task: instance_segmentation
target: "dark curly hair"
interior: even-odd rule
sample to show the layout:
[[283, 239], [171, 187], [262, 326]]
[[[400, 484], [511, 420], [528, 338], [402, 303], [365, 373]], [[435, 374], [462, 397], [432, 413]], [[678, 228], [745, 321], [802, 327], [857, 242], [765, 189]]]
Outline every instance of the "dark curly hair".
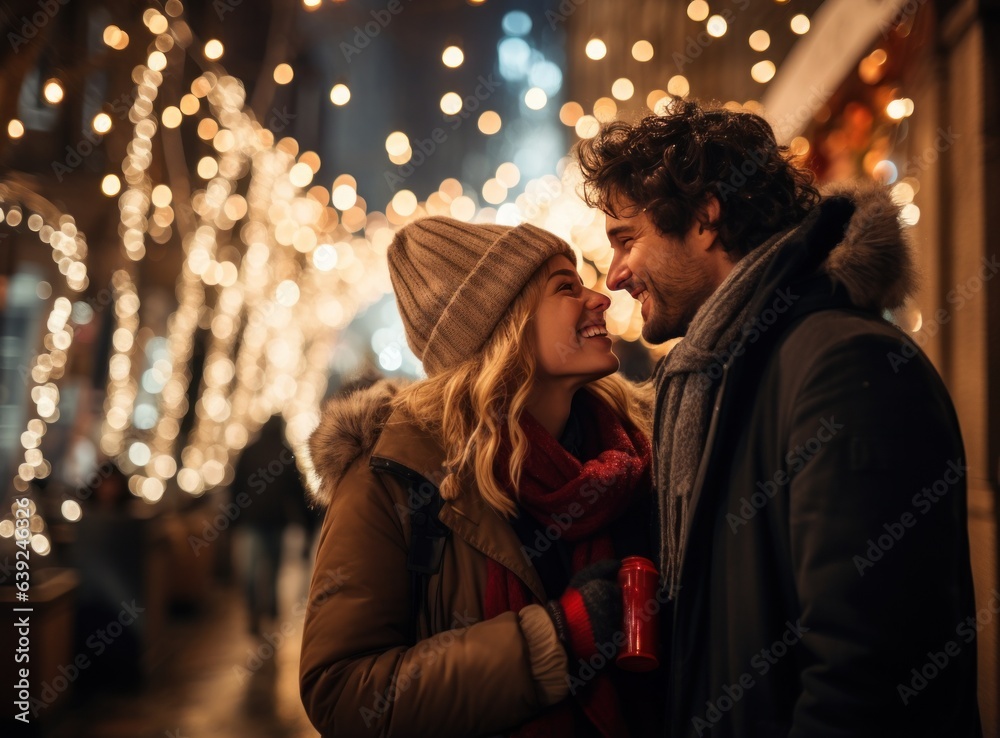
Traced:
[[692, 226], [710, 194], [716, 196], [721, 208], [717, 221], [703, 224], [715, 228], [725, 251], [744, 255], [773, 235], [799, 222], [819, 200], [811, 172], [790, 162], [787, 147], [777, 145], [771, 126], [759, 115], [706, 106], [691, 100], [675, 100], [665, 115], [650, 115], [635, 123], [615, 121], [604, 126], [594, 138], [582, 140], [575, 149], [584, 177], [584, 198], [588, 204], [616, 217], [623, 200], [646, 210], [657, 227], [663, 234], [681, 236]]

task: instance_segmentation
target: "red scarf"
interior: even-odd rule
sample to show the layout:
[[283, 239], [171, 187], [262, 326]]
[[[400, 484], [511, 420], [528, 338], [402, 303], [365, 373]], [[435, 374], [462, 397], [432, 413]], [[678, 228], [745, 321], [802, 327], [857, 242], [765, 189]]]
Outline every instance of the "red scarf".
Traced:
[[[517, 493], [512, 495], [522, 511], [547, 526], [560, 514], [560, 520], [572, 519], [561, 538], [572, 543], [571, 563], [573, 572], [602, 559], [616, 557], [607, 527], [627, 510], [641, 490], [650, 488], [651, 443], [632, 423], [623, 422], [604, 401], [584, 390], [574, 398], [574, 412], [578, 412], [582, 438], [579, 460], [564, 449], [528, 412], [523, 414], [520, 423], [529, 444]], [[569, 700], [558, 703], [512, 733], [517, 738], [579, 736], [581, 730], [608, 738], [627, 735], [617, 695], [608, 674], [603, 671], [574, 693], [577, 707]], [[535, 601], [528, 587], [517, 576], [497, 562], [489, 558], [484, 609], [486, 618], [521, 609]], [[493, 467], [500, 483], [511, 489], [508, 467], [511, 450], [510, 439], [505, 437]], [[581, 665], [571, 662], [568, 673], [575, 676]], [[580, 717], [580, 708], [587, 719]]]

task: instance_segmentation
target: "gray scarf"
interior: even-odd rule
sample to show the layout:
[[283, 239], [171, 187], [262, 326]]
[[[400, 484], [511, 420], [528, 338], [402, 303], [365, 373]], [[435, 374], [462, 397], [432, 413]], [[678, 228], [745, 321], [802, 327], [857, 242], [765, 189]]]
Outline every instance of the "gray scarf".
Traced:
[[653, 478], [656, 486], [660, 521], [660, 568], [663, 585], [672, 598], [676, 595], [682, 555], [686, 544], [689, 506], [705, 446], [712, 409], [717, 392], [715, 380], [720, 377], [726, 350], [738, 341], [748, 320], [751, 299], [771, 261], [792, 230], [771, 238], [738, 261], [730, 274], [696, 313], [685, 336], [656, 367], [653, 378], [655, 389]]

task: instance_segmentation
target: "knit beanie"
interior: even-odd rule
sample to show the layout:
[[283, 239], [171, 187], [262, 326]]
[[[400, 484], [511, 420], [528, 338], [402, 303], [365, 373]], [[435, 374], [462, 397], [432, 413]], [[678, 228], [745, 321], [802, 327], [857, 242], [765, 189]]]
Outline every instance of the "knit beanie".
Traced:
[[576, 258], [568, 243], [549, 232], [527, 223], [515, 227], [490, 224], [472, 224], [445, 217], [428, 217], [411, 222], [397, 232], [387, 254], [390, 276], [410, 348], [421, 360], [428, 376], [458, 365], [481, 350], [510, 305], [541, 265], [555, 254], [565, 254], [575, 266]]

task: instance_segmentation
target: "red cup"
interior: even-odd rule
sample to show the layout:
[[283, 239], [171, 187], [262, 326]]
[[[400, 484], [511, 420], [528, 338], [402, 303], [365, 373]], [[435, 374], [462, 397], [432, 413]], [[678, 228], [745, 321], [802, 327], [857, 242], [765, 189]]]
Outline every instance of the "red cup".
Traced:
[[635, 672], [649, 671], [658, 667], [659, 639], [658, 615], [659, 609], [655, 606], [659, 575], [652, 561], [643, 557], [631, 556], [623, 559], [618, 575], [618, 582], [623, 592], [623, 617], [626, 640], [616, 659], [617, 665], [622, 669]]

